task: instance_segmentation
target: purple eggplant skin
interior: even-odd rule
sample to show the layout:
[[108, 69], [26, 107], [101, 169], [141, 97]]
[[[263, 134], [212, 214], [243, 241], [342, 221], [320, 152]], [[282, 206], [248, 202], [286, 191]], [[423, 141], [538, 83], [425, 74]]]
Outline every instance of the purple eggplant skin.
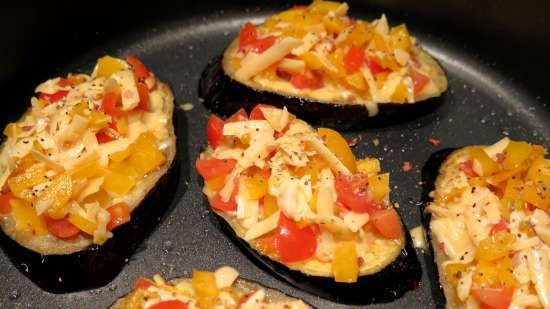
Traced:
[[341, 130], [357, 130], [367, 128], [379, 128], [409, 121], [433, 111], [445, 101], [445, 94], [412, 104], [398, 104], [390, 103], [378, 104], [379, 110], [378, 114], [370, 117], [367, 110], [363, 105], [355, 104], [335, 104], [310, 100], [298, 97], [292, 97], [251, 88], [232, 79], [225, 73], [222, 64], [222, 57], [217, 57], [211, 61], [202, 73], [199, 84], [199, 97], [203, 100], [203, 104], [214, 113], [224, 116], [230, 116], [242, 107], [249, 112], [256, 105], [260, 103], [272, 105], [281, 108], [286, 106], [289, 111], [302, 119], [315, 126], [323, 126]]
[[173, 203], [179, 180], [180, 168], [178, 151], [166, 174], [163, 175], [136, 209], [131, 213], [131, 221], [113, 230], [113, 237], [102, 245], [92, 245], [81, 251], [65, 255], [42, 255], [20, 245], [4, 233], [0, 232], [0, 244], [4, 252], [18, 269], [33, 282], [44, 290], [53, 293], [65, 293], [96, 288], [106, 285], [116, 277], [142, 242], [153, 230]]
[[[439, 174], [439, 169], [448, 156], [459, 148], [446, 148], [438, 151], [432, 154], [426, 162], [421, 171], [422, 189], [422, 195], [420, 203], [423, 216], [422, 217], [422, 224], [426, 232], [429, 231], [430, 222], [431, 218], [431, 214], [426, 212], [425, 209], [433, 200], [429, 195], [435, 188], [435, 181]], [[434, 261], [434, 252], [430, 235], [430, 233], [426, 233], [428, 248], [423, 256], [425, 260], [426, 270], [431, 280], [430, 281], [433, 298], [437, 308], [445, 308], [446, 301], [442, 287], [439, 283], [439, 275], [437, 270], [437, 266]]]
[[[405, 245], [400, 254], [393, 262], [377, 273], [358, 277], [357, 283], [336, 283], [333, 278], [328, 277], [310, 276], [298, 271], [290, 269], [285, 265], [260, 254], [255, 250], [244, 240], [238, 236], [224, 218], [212, 212], [217, 219], [223, 231], [244, 253], [251, 261], [264, 270], [272, 274], [279, 279], [287, 282], [295, 287], [314, 295], [334, 302], [351, 305], [365, 305], [391, 302], [401, 297], [407, 292], [415, 289], [419, 284], [422, 274], [421, 267], [414, 249], [411, 244], [412, 243], [409, 233], [405, 232]], [[205, 204], [209, 205], [206, 199]]]

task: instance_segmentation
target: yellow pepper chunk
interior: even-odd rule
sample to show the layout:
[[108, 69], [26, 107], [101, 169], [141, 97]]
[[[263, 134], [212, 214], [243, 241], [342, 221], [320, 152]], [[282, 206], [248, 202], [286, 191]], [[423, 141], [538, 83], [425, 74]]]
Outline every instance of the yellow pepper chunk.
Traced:
[[394, 48], [399, 48], [408, 51], [412, 45], [410, 35], [407, 28], [405, 24], [400, 25], [392, 28], [390, 32], [391, 41]]
[[492, 262], [483, 261], [479, 262], [476, 266], [476, 270], [473, 277], [473, 281], [482, 287], [503, 286], [514, 288], [518, 287], [518, 283], [513, 273], [512, 272], [513, 268], [511, 259], [507, 256]]
[[361, 93], [367, 90], [368, 89], [365, 80], [363, 76], [360, 72], [356, 72], [345, 77], [345, 79], [346, 83], [359, 93]]
[[521, 200], [522, 193], [524, 185], [523, 181], [520, 179], [514, 178], [510, 178], [506, 183], [503, 196], [504, 199], [515, 200]]
[[342, 241], [336, 245], [334, 256], [332, 263], [332, 267], [334, 276], [336, 282], [340, 282], [351, 283], [356, 282], [358, 277], [359, 271], [358, 258], [356, 249], [356, 245], [355, 241]]
[[71, 223], [82, 231], [92, 236], [94, 232], [97, 228], [97, 224], [77, 214], [71, 213], [68, 218], [69, 222], [71, 222]]
[[225, 181], [226, 175], [223, 175], [212, 179], [206, 180], [205, 179], [205, 184], [211, 189], [215, 191], [220, 191], [223, 187], [225, 185]]
[[73, 189], [72, 179], [69, 175], [64, 173], [56, 177], [48, 187], [38, 195], [36, 203], [52, 201], [48, 208], [47, 212], [50, 217], [54, 219], [60, 219], [66, 216], [68, 212], [68, 201], [72, 195]]
[[534, 205], [538, 208], [545, 210], [549, 208], [550, 204], [550, 193], [548, 189], [550, 186], [550, 176], [546, 176], [545, 175], [546, 179], [541, 181], [541, 183], [530, 184], [526, 184], [523, 189], [522, 196], [524, 201]]
[[322, 138], [326, 145], [345, 166], [353, 173], [357, 172], [356, 159], [351, 150], [346, 140], [338, 132], [331, 129], [325, 128], [318, 128], [318, 135]]
[[150, 133], [142, 133], [133, 144], [134, 150], [128, 159], [129, 164], [134, 167], [138, 175], [142, 176], [150, 172], [164, 163], [166, 159], [164, 155], [158, 148], [155, 137]]
[[108, 192], [109, 192], [118, 196], [123, 196], [132, 190], [135, 185], [136, 181], [134, 176], [125, 174], [118, 172], [110, 170], [105, 171], [104, 181], [101, 187]]
[[406, 103], [408, 94], [408, 86], [403, 83], [399, 83], [399, 84], [395, 89], [393, 93], [390, 98], [392, 102], [397, 103]]
[[315, 213], [317, 212], [317, 206], [318, 194], [318, 190], [316, 189], [314, 189], [312, 193], [312, 196], [309, 202], [308, 203], [309, 208]]
[[326, 167], [327, 166], [326, 162], [321, 159], [318, 157], [314, 157], [309, 160], [306, 166], [297, 168], [295, 172], [295, 175], [300, 178], [306, 175], [310, 175], [310, 179], [313, 187], [317, 184], [317, 180], [318, 176], [322, 169]]
[[378, 33], [374, 33], [373, 39], [375, 48], [380, 51], [389, 51], [389, 48], [387, 43], [383, 36]]
[[323, 68], [323, 64], [319, 58], [315, 53], [311, 52], [306, 52], [299, 56], [300, 59], [304, 60], [308, 68], [312, 69], [313, 70], [319, 70]]
[[18, 136], [21, 132], [22, 134], [22, 130], [17, 123], [9, 123], [5, 128], [3, 131], [3, 134], [8, 137], [10, 138], [14, 138]]
[[275, 213], [278, 209], [277, 198], [271, 195], [267, 194], [263, 199], [263, 218], [266, 218], [270, 216]]
[[328, 33], [333, 34], [337, 34], [343, 31], [346, 27], [346, 26], [345, 22], [340, 19], [336, 17], [327, 17], [323, 19], [323, 24]]
[[125, 67], [122, 61], [119, 59], [109, 56], [105, 56], [98, 59], [95, 72], [97, 77], [103, 77], [107, 78], [111, 76], [113, 74], [121, 70]]
[[450, 263], [445, 266], [445, 272], [447, 276], [447, 279], [452, 286], [455, 287], [457, 286], [459, 281], [464, 273], [465, 273], [467, 269], [467, 265], [462, 263]]
[[533, 147], [529, 143], [525, 142], [511, 141], [508, 145], [505, 150], [505, 158], [502, 164], [505, 169], [513, 169], [518, 167], [528, 159], [533, 151]]
[[502, 231], [488, 237], [481, 241], [478, 247], [476, 254], [476, 259], [479, 261], [485, 261], [490, 262], [508, 256], [509, 252], [510, 245], [515, 241], [515, 236], [507, 232]]
[[470, 150], [470, 156], [473, 161], [473, 167], [475, 172], [479, 175], [484, 176], [488, 176], [498, 171], [499, 168], [497, 163], [490, 157], [487, 154], [484, 150], [478, 147], [476, 147]]
[[268, 191], [268, 178], [264, 176], [259, 174], [254, 174], [256, 175], [246, 177], [244, 180], [244, 187], [247, 189], [243, 193], [246, 198], [254, 200], [258, 200], [266, 195]]
[[192, 283], [193, 288], [198, 301], [201, 307], [209, 308], [216, 302], [219, 291], [216, 281], [215, 275], [213, 272], [209, 272], [193, 270]]
[[381, 170], [380, 162], [378, 159], [374, 158], [367, 158], [357, 161], [357, 170], [359, 171], [370, 175], [379, 173]]
[[102, 167], [98, 161], [94, 160], [95, 161], [88, 161], [80, 165], [74, 169], [70, 172], [71, 177], [75, 180], [96, 177], [102, 175], [104, 172]]
[[345, 39], [343, 43], [347, 45], [355, 45], [359, 47], [362, 47], [373, 38], [374, 33], [372, 31], [368, 26], [368, 22], [364, 21], [365, 22], [358, 22], [353, 28], [349, 34]]
[[125, 149], [118, 152], [113, 153], [109, 155], [109, 159], [114, 162], [121, 162], [128, 158], [132, 153], [134, 150], [131, 144], [130, 146]]
[[389, 173], [386, 173], [378, 175], [369, 178], [369, 182], [368, 187], [371, 191], [375, 200], [375, 201], [379, 202], [383, 200], [388, 195], [390, 191], [389, 182]]
[[315, 0], [308, 8], [309, 12], [313, 13], [314, 14], [325, 15], [330, 12], [336, 10], [341, 4], [341, 3], [333, 1], [332, 1]]
[[92, 111], [90, 115], [90, 122], [89, 124], [90, 128], [94, 130], [94, 131], [98, 131], [108, 126], [109, 121], [111, 120], [110, 116], [107, 115], [97, 111]]
[[44, 221], [41, 217], [37, 216], [36, 212], [29, 202], [14, 198], [10, 200], [10, 204], [14, 218], [15, 222], [15, 227], [17, 231], [22, 231], [30, 233], [36, 236], [40, 236], [48, 234], [47, 228]]
[[31, 190], [35, 186], [43, 183], [48, 180], [45, 176], [45, 171], [43, 168], [39, 168], [33, 167], [18, 175], [9, 178], [7, 182], [8, 186], [15, 196], [23, 199], [27, 201], [32, 201], [34, 197]]
[[542, 158], [538, 158], [536, 159], [535, 159], [528, 171], [526, 175], [525, 180], [534, 182], [535, 183], [540, 180], [542, 175], [550, 175], [550, 160], [549, 160]]

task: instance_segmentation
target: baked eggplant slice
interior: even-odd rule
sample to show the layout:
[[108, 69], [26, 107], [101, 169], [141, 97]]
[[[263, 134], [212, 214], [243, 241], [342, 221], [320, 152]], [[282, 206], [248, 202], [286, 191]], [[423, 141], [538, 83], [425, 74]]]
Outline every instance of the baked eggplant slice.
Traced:
[[[31, 99], [31, 107], [18, 121], [7, 125], [3, 133], [7, 136], [0, 150], [0, 182], [2, 190], [0, 196], [0, 222], [3, 248], [18, 267], [37, 284], [48, 291], [61, 292], [89, 288], [105, 284], [119, 272], [123, 264], [169, 204], [171, 179], [166, 179], [176, 152], [176, 141], [172, 124], [173, 96], [168, 86], [157, 80], [139, 60], [129, 55], [127, 61], [107, 56], [99, 59], [92, 75], [79, 74], [47, 80], [36, 88], [37, 95]], [[150, 198], [161, 198], [152, 204]]]
[[243, 106], [249, 111], [257, 102], [263, 102], [281, 107], [286, 106], [289, 111], [314, 124], [346, 129], [385, 124], [402, 121], [426, 112], [436, 107], [441, 100], [429, 99], [439, 97], [447, 88], [447, 79], [440, 65], [416, 43], [404, 24], [390, 28], [385, 16], [370, 22], [354, 19], [347, 15], [348, 7], [346, 3], [323, 1], [314, 1], [310, 6], [296, 7], [269, 17], [257, 27], [248, 22], [242, 26], [239, 36], [230, 43], [221, 57], [216, 59], [206, 68], [200, 81], [199, 92], [206, 105], [215, 112], [222, 113], [228, 116]]
[[431, 242], [447, 308], [550, 308], [550, 217], [547, 212], [550, 206], [550, 160], [545, 159], [546, 148], [505, 138], [490, 146], [470, 146], [455, 150], [448, 150], [434, 154], [423, 170], [423, 181], [426, 185], [427, 212]]
[[316, 130], [287, 111], [266, 105], [258, 105], [249, 116], [242, 109], [224, 122], [215, 115], [210, 116], [207, 127], [208, 147], [196, 161], [196, 168], [205, 181], [203, 192], [228, 233], [255, 262], [296, 286], [319, 296], [341, 302], [362, 304], [395, 299], [417, 284], [420, 274], [418, 262], [407, 241], [400, 218], [389, 199], [389, 174], [381, 173], [379, 160], [370, 158], [357, 161], [343, 137], [336, 131], [324, 128]]
[[302, 301], [286, 295], [276, 290], [267, 288], [257, 283], [240, 278], [236, 270], [228, 266], [224, 266], [213, 272], [193, 270], [192, 278], [181, 278], [166, 282], [159, 275], [155, 275], [152, 280], [141, 278], [137, 282], [133, 291], [113, 304], [109, 309], [134, 309], [153, 308], [158, 309], [165, 308], [184, 309], [207, 308], [230, 309], [241, 308], [304, 309], [312, 309], [312, 307]]

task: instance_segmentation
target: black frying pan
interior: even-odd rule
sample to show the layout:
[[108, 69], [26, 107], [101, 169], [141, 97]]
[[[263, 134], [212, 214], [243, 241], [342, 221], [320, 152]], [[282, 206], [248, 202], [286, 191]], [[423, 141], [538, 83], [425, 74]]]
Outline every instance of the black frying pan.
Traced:
[[[0, 16], [2, 55], [0, 59], [0, 89], [3, 111], [0, 115], [0, 126], [16, 119], [27, 108], [34, 86], [46, 78], [72, 71], [90, 71], [96, 58], [106, 53], [117, 55], [136, 54], [162, 79], [171, 84], [178, 104], [190, 102], [195, 106], [191, 111], [176, 110], [181, 171], [175, 205], [114, 280], [103, 288], [63, 295], [48, 294], [31, 283], [4, 255], [0, 253], [0, 308], [104, 308], [129, 290], [139, 276], [160, 273], [166, 277], [188, 276], [193, 268], [212, 269], [222, 265], [236, 266], [242, 275], [306, 300], [319, 308], [349, 308], [302, 292], [275, 278], [251, 262], [226, 236], [204, 202], [199, 178], [192, 167], [204, 141], [204, 128], [208, 112], [197, 98], [198, 79], [207, 62], [222, 51], [244, 20], [258, 21], [261, 17], [291, 5], [283, 2], [258, 5], [250, 1], [196, 1], [191, 3], [159, 0], [142, 4], [131, 1], [113, 3], [102, 0], [94, 2], [46, 1], [30, 3], [20, 1], [2, 5]], [[423, 45], [438, 58], [449, 75], [450, 85], [444, 104], [433, 113], [403, 124], [382, 128], [349, 133], [349, 137], [361, 135], [362, 139], [353, 151], [360, 157], [366, 155], [383, 158], [382, 167], [392, 173], [393, 199], [401, 205], [399, 209], [409, 229], [419, 225], [421, 219], [420, 208], [416, 202], [421, 197], [420, 169], [431, 153], [439, 149], [427, 143], [429, 136], [441, 140], [441, 148], [494, 142], [504, 135], [550, 146], [550, 114], [547, 105], [550, 95], [547, 73], [550, 69], [550, 3], [537, 1], [420, 1], [375, 0], [351, 2], [351, 14], [361, 18], [374, 18], [384, 11], [393, 25], [405, 21]], [[379, 308], [436, 308], [442, 304], [430, 254], [418, 253], [423, 271], [420, 286], [395, 302], [373, 306]], [[415, 168], [406, 174], [400, 167], [404, 161], [412, 162]], [[372, 144], [375, 138], [380, 141], [379, 147]]]

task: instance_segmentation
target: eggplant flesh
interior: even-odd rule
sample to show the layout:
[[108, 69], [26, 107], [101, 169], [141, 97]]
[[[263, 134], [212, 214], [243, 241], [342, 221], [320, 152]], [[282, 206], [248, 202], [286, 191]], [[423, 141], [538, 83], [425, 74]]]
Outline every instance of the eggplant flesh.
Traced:
[[390, 302], [402, 297], [406, 292], [415, 289], [421, 280], [421, 268], [414, 249], [411, 244], [410, 234], [405, 233], [405, 245], [394, 261], [378, 272], [368, 275], [359, 276], [356, 283], [343, 283], [335, 282], [333, 277], [326, 277], [306, 275], [298, 270], [294, 270], [261, 254], [252, 248], [248, 242], [238, 236], [229, 223], [219, 214], [215, 213], [222, 229], [230, 238], [256, 265], [298, 288], [312, 294], [328, 300], [340, 303], [354, 305], [363, 305]]
[[289, 111], [312, 125], [329, 127], [341, 130], [355, 130], [365, 128], [373, 128], [389, 126], [412, 120], [420, 116], [431, 112], [444, 102], [444, 94], [413, 103], [400, 104], [396, 103], [385, 103], [377, 104], [378, 112], [374, 115], [361, 103], [356, 104], [331, 102], [325, 102], [317, 100], [277, 93], [244, 84], [234, 79], [226, 73], [223, 63], [223, 56], [213, 58], [202, 73], [199, 84], [199, 96], [203, 101], [204, 105], [212, 111], [225, 116], [229, 116], [241, 108], [249, 111], [259, 103], [269, 104], [281, 108], [286, 106]]
[[113, 237], [100, 246], [95, 244], [75, 253], [54, 255], [43, 255], [22, 246], [5, 234], [0, 232], [0, 243], [5, 253], [19, 270], [39, 287], [51, 293], [65, 293], [104, 286], [115, 278], [142, 242], [153, 230], [171, 204], [176, 190], [179, 177], [179, 161], [176, 156], [168, 170], [157, 182], [155, 186], [140, 204], [132, 213], [131, 221], [113, 230]]

